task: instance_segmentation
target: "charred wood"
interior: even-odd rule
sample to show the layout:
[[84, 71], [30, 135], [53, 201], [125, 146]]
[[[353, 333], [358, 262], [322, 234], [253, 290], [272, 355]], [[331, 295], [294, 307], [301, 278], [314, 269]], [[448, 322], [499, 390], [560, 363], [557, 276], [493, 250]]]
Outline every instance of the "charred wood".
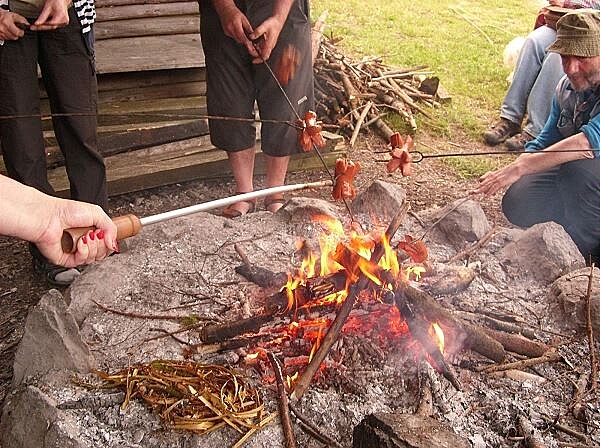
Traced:
[[490, 329], [486, 329], [485, 332], [491, 337], [497, 341], [508, 351], [532, 357], [540, 357], [549, 352], [550, 347], [546, 344], [528, 339], [523, 336]]
[[452, 328], [456, 331], [465, 335], [465, 343], [466, 347], [484, 356], [497, 362], [501, 362], [505, 359], [506, 355], [504, 348], [498, 341], [487, 335], [483, 329], [472, 324], [463, 321], [453, 316], [451, 312], [447, 310], [437, 303], [434, 298], [425, 292], [418, 289], [408, 284], [401, 284], [400, 288], [408, 301], [412, 304], [415, 311], [423, 314], [430, 322], [438, 322], [444, 326]]

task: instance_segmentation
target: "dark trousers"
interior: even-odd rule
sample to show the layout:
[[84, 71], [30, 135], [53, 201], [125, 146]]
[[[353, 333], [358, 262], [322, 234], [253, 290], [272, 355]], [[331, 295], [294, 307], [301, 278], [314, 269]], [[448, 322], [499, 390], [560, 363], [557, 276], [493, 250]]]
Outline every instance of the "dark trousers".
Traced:
[[[89, 115], [59, 117], [53, 117], [54, 131], [65, 160], [70, 186], [71, 198], [97, 204], [107, 210], [106, 170], [103, 159], [97, 149], [97, 86], [94, 62], [93, 37], [81, 35], [81, 27], [72, 7], [69, 12], [70, 22], [67, 27], [47, 32], [26, 32], [24, 37], [16, 41], [6, 41], [0, 48], [0, 115], [40, 115], [40, 106], [37, 69], [39, 63], [52, 113], [80, 113]], [[0, 138], [5, 166], [10, 177], [49, 194], [55, 193], [48, 181], [41, 118], [0, 119]]]
[[525, 176], [511, 186], [507, 191], [502, 202], [503, 212], [511, 223], [522, 227], [529, 227], [537, 223], [553, 221], [562, 225], [569, 234], [587, 261], [592, 257], [600, 261], [600, 159], [571, 161], [546, 172]]

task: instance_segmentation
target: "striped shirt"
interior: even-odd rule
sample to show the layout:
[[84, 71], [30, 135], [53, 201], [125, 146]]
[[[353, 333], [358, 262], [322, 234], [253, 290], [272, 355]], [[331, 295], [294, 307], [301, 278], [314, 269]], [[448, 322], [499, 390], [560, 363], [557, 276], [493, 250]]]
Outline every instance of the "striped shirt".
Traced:
[[[91, 31], [91, 26], [94, 22], [96, 15], [94, 4], [94, 0], [74, 0], [73, 5], [75, 9], [77, 16], [82, 27], [82, 33], [87, 33]], [[8, 0], [0, 0], [0, 8], [8, 10]], [[2, 43], [1, 39], [0, 43]]]

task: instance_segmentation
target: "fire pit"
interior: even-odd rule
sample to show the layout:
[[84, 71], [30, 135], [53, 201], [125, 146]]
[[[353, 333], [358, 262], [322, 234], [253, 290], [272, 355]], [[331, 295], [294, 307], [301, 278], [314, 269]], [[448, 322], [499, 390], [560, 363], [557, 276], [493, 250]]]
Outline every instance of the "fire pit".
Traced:
[[[232, 221], [206, 213], [155, 226], [132, 240], [129, 251], [88, 269], [66, 294], [69, 305], [62, 310], [89, 348], [95, 369], [110, 373], [158, 360], [221, 365], [240, 373], [261, 394], [266, 414], [276, 414], [283, 394], [277, 391], [277, 365], [290, 396], [291, 426], [298, 446], [317, 447], [324, 441], [333, 446], [383, 446], [384, 440], [394, 440], [397, 446], [516, 446], [528, 429], [543, 443], [598, 444], [598, 404], [588, 392], [575, 399], [571, 389], [589, 369], [586, 339], [561, 326], [560, 300], [548, 298], [551, 283], [562, 274], [576, 269], [590, 273], [570, 247], [553, 258], [548, 278], [542, 281], [536, 273], [541, 263], [524, 259], [526, 243], [549, 231], [568, 239], [561, 227], [549, 224], [529, 232], [491, 227], [475, 203], [454, 204], [455, 210], [432, 210], [409, 216], [398, 202], [390, 208], [392, 217], [378, 217], [376, 225], [366, 209], [357, 210], [363, 229], [347, 227], [330, 218], [314, 221], [303, 215], [303, 199], [295, 199], [279, 214], [257, 213]], [[55, 353], [52, 337], [36, 335], [60, 306], [55, 296], [42, 300], [17, 355], [16, 381], [27, 380], [8, 397], [0, 429], [3, 446], [27, 446], [13, 423], [27, 416], [29, 440], [52, 437], [62, 446], [101, 447], [233, 446], [246, 434], [231, 428], [206, 433], [169, 430], [144, 402], [133, 399], [122, 408], [126, 394], [121, 390], [88, 389], [83, 385], [100, 383], [97, 375], [80, 373], [74, 383], [71, 371], [89, 369], [92, 360], [73, 362], [70, 371], [43, 372], [43, 361], [35, 362], [31, 351]], [[281, 446], [286, 438], [276, 417], [246, 439], [244, 447]], [[573, 419], [574, 405], [588, 421], [587, 430]], [[494, 372], [501, 362], [521, 363]], [[239, 265], [251, 281], [234, 272]], [[319, 201], [310, 199], [311, 217]], [[537, 247], [545, 255], [556, 247]]]

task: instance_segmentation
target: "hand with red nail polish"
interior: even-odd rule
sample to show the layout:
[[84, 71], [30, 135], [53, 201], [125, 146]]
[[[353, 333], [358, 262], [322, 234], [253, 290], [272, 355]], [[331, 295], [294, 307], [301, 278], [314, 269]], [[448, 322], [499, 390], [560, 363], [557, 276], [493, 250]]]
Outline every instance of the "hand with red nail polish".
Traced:
[[[117, 230], [113, 222], [99, 206], [87, 203], [51, 197], [35, 189], [21, 184], [0, 174], [0, 185], [2, 212], [0, 216], [0, 234], [24, 239], [35, 244], [46, 258], [52, 263], [67, 267], [73, 267], [91, 263], [103, 259], [115, 250]], [[65, 253], [60, 243], [64, 230], [79, 227], [92, 227], [96, 229], [78, 240], [75, 253]]]

